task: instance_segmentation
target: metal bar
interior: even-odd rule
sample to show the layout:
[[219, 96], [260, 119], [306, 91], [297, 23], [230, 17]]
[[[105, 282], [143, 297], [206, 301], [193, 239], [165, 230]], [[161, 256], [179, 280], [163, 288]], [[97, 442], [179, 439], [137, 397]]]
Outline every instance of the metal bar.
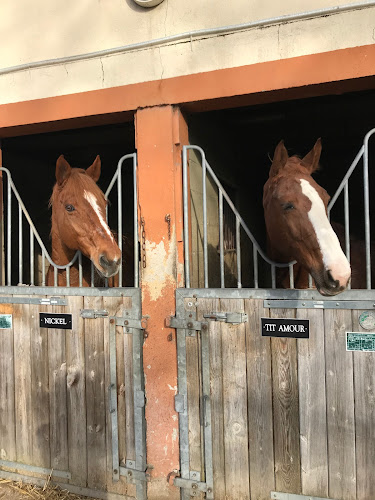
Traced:
[[313, 288], [313, 283], [311, 274], [309, 274], [308, 279], [308, 286], [309, 288]]
[[137, 155], [133, 153], [133, 204], [134, 216], [133, 220], [134, 228], [133, 226], [134, 236], [134, 286], [139, 288], [139, 232], [138, 209], [138, 194], [137, 171]]
[[236, 250], [237, 270], [237, 286], [238, 288], [242, 288], [241, 264], [241, 252], [240, 231], [240, 222], [238, 218], [236, 216]]
[[208, 328], [201, 330], [202, 379], [203, 414], [204, 451], [205, 479], [207, 487], [207, 492], [206, 499], [213, 499], [213, 477], [212, 436], [211, 413], [210, 386], [210, 364], [209, 337]]
[[57, 287], [58, 285], [58, 277], [57, 273], [58, 271], [56, 266], [54, 266], [54, 286]]
[[90, 265], [91, 274], [90, 272], [91, 276], [91, 287], [94, 287], [94, 274], [95, 270], [93, 262], [91, 260], [91, 267]]
[[15, 462], [3, 460], [0, 460], [0, 467], [4, 467], [19, 470], [24, 470], [29, 472], [43, 474], [48, 476], [65, 478], [66, 479], [71, 479], [71, 475], [70, 472], [47, 468], [39, 467], [21, 463], [22, 462]]
[[45, 258], [45, 254], [43, 250], [42, 251], [42, 286], [45, 286], [46, 282], [46, 273]]
[[271, 285], [272, 289], [275, 289], [276, 287], [276, 281], [275, 270], [275, 266], [273, 263], [271, 266]]
[[67, 266], [66, 271], [66, 286], [69, 287], [70, 287], [70, 267]]
[[56, 287], [50, 286], [44, 287], [40, 286], [30, 287], [4, 286], [0, 288], [0, 294], [11, 295], [9, 294], [18, 295], [24, 295], [26, 290], [28, 295], [32, 296], [47, 295], [79, 296], [94, 296], [117, 297], [127, 297], [134, 298], [135, 301], [138, 296], [135, 292], [139, 290], [132, 287], [128, 288], [110, 288], [98, 287], [94, 288], [86, 287]]
[[293, 264], [290, 264], [289, 267], [289, 272], [290, 288], [293, 289], [294, 289], [294, 271]]
[[11, 248], [12, 247], [11, 240], [11, 214], [12, 210], [11, 208], [12, 204], [11, 195], [11, 190], [10, 179], [9, 177], [10, 173], [6, 172], [8, 176], [7, 179], [8, 181], [7, 190], [8, 212], [7, 217], [8, 221], [7, 234], [7, 284], [11, 286], [11, 261], [12, 257]]
[[223, 220], [223, 195], [221, 190], [219, 190], [219, 242], [220, 264], [220, 278], [221, 288], [225, 288], [224, 264], [224, 255]]
[[183, 148], [183, 219], [184, 241], [184, 249], [185, 271], [185, 287], [190, 289], [190, 272], [189, 249], [189, 221], [188, 198], [188, 191], [187, 168], [187, 148], [185, 145]]
[[[63, 306], [67, 305], [67, 300], [59, 297], [40, 298], [30, 297], [18, 297], [0, 296], [0, 304], [26, 304], [49, 305], [63, 305]], [[24, 292], [25, 294], [25, 289]]]
[[19, 249], [18, 247], [19, 259], [19, 274], [18, 281], [21, 285], [23, 282], [23, 238], [22, 217], [22, 210], [20, 205], [18, 203], [18, 218], [19, 232], [18, 243]]
[[[350, 228], [349, 201], [349, 191], [348, 180], [345, 184], [344, 191], [344, 209], [345, 231], [345, 253], [348, 261], [350, 264]], [[348, 289], [351, 289], [351, 282], [349, 279]]]
[[300, 494], [296, 494], [280, 492], [271, 492], [271, 497], [270, 495], [271, 500], [336, 500], [331, 498], [327, 498], [317, 497], [309, 495], [308, 496]]
[[264, 307], [269, 308], [285, 308], [308, 309], [350, 309], [357, 310], [364, 309], [373, 310], [375, 309], [375, 305], [374, 301], [366, 300], [340, 300], [336, 301], [320, 300], [304, 300], [282, 299], [266, 299], [264, 302]]
[[254, 281], [254, 288], [259, 288], [258, 275], [258, 253], [256, 248], [253, 244], [253, 263]]
[[370, 223], [369, 212], [370, 208], [369, 203], [369, 189], [368, 166], [368, 146], [369, 138], [375, 133], [375, 129], [373, 129], [366, 134], [364, 141], [363, 177], [364, 191], [364, 206], [365, 228], [365, 236], [366, 258], [366, 279], [367, 289], [371, 289], [371, 252], [370, 229]]
[[30, 228], [30, 284], [33, 285], [34, 285], [34, 272], [35, 262], [34, 243], [34, 237], [33, 232], [31, 226]]
[[[122, 215], [122, 176], [120, 171], [117, 178], [117, 182], [118, 214], [118, 245], [122, 256], [123, 250], [123, 244]], [[122, 258], [121, 260], [119, 270], [119, 286], [122, 287]]]
[[110, 372], [109, 401], [109, 408], [111, 420], [112, 453], [112, 475], [113, 481], [119, 481], [120, 476], [119, 469], [120, 462], [119, 455], [119, 446], [118, 423], [117, 396], [117, 387], [116, 364], [116, 322], [114, 317], [111, 317], [109, 325], [109, 350]]
[[83, 275], [82, 258], [82, 254], [83, 253], [79, 252], [78, 257], [78, 261], [79, 279], [79, 286], [82, 287], [83, 281]]
[[207, 224], [207, 204], [206, 181], [206, 162], [205, 157], [203, 152], [202, 161], [202, 181], [203, 203], [203, 243], [204, 265], [204, 287], [208, 289], [208, 247]]

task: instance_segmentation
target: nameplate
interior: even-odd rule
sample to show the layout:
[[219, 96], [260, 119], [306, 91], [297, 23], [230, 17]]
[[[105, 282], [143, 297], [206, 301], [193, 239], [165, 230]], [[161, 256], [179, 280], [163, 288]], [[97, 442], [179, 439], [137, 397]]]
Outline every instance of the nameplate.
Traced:
[[261, 332], [262, 336], [273, 337], [303, 338], [309, 338], [309, 319], [279, 318], [261, 318]]
[[40, 328], [66, 329], [72, 329], [72, 315], [64, 313], [40, 313]]

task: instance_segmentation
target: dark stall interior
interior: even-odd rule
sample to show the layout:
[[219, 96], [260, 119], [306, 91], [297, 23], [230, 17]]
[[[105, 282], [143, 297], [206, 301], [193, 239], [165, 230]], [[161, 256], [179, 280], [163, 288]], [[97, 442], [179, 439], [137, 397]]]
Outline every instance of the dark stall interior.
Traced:
[[[317, 182], [333, 195], [362, 145], [364, 137], [368, 131], [375, 127], [375, 91], [367, 91], [279, 102], [255, 106], [194, 114], [189, 117], [190, 143], [201, 146], [205, 151], [207, 160], [221, 181], [231, 188], [234, 203], [262, 248], [266, 250], [266, 235], [263, 216], [262, 197], [263, 186], [267, 179], [275, 147], [282, 138], [290, 155], [298, 154], [302, 157], [310, 151], [317, 138], [321, 137], [323, 148], [320, 162], [321, 168], [314, 176]], [[352, 177], [349, 187], [351, 232], [360, 238], [364, 238], [362, 160]], [[375, 230], [375, 211], [371, 211], [371, 195], [375, 187], [375, 134], [369, 143], [370, 213], [373, 231]], [[344, 222], [343, 198], [341, 195], [332, 212], [332, 220]], [[249, 247], [243, 257], [249, 261]], [[243, 286], [252, 286], [250, 281]]]
[[[101, 176], [98, 183], [102, 190], [106, 190], [116, 170], [119, 159], [124, 155], [135, 151], [133, 122], [114, 125], [86, 128], [2, 139], [3, 166], [10, 170], [13, 181], [34, 224], [48, 251], [50, 251], [50, 240], [49, 236], [51, 211], [49, 207], [49, 200], [55, 180], [55, 168], [57, 159], [62, 153], [72, 167], [87, 168], [92, 164], [97, 154], [101, 157]], [[124, 233], [131, 235], [133, 230], [133, 178], [131, 162], [124, 164], [122, 177], [124, 217]], [[18, 284], [18, 208], [13, 196], [12, 206], [12, 284]], [[23, 282], [29, 284], [29, 273], [27, 261], [27, 256], [29, 252], [29, 230], [24, 219], [23, 225], [24, 253], [25, 257]], [[116, 188], [110, 196], [109, 211], [110, 228], [117, 229], [117, 205]], [[4, 220], [7, 221], [7, 196], [4, 192]], [[5, 250], [7, 247], [7, 232], [5, 228]]]

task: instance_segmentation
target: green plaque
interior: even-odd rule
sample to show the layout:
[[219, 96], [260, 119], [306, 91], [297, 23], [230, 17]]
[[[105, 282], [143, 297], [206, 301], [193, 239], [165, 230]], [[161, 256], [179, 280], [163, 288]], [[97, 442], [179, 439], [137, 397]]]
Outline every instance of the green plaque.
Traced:
[[11, 329], [12, 327], [12, 315], [10, 314], [0, 314], [0, 329]]
[[375, 352], [375, 333], [347, 332], [347, 351]]

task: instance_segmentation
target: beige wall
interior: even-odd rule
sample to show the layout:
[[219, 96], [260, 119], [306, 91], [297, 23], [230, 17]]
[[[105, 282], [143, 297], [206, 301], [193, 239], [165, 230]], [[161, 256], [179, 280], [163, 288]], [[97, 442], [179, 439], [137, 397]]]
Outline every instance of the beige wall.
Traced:
[[[195, 39], [191, 42], [184, 40], [167, 45], [82, 61], [0, 74], [0, 104], [8, 103], [98, 89], [246, 65], [262, 62], [374, 43], [374, 30], [375, 8], [367, 8], [334, 15], [276, 25], [263, 29], [250, 29], [225, 35]], [[136, 43], [195, 30], [255, 21], [272, 17], [346, 4], [348, 2], [333, 0], [289, 0], [285, 2], [257, 2], [253, 0], [213, 1], [189, 0], [166, 0], [154, 9], [143, 9], [130, 0], [82, 0], [50, 1], [2, 0], [0, 21], [0, 53], [1, 69], [42, 60], [71, 56]]]

